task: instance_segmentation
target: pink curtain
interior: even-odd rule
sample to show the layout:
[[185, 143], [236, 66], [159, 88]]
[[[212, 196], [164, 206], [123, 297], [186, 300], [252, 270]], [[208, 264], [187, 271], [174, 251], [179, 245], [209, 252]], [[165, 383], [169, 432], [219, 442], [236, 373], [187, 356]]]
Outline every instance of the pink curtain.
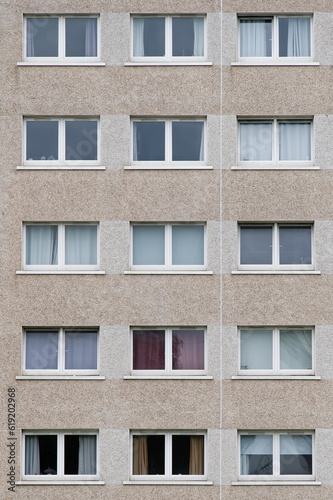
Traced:
[[173, 330], [172, 335], [172, 346], [173, 368], [175, 370], [204, 370], [204, 330]]
[[133, 370], [161, 370], [165, 369], [165, 332], [161, 330], [149, 331], [134, 330], [133, 333]]

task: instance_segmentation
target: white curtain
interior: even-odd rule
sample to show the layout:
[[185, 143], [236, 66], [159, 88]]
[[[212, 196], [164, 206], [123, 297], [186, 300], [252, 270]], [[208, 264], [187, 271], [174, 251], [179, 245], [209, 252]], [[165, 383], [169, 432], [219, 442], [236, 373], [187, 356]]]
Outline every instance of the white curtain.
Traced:
[[247, 330], [241, 330], [241, 369], [248, 369], [267, 370], [273, 368], [272, 353], [272, 330], [252, 329]]
[[279, 161], [305, 161], [311, 159], [311, 123], [279, 123]]
[[96, 474], [96, 436], [79, 436], [79, 452], [78, 475], [92, 475]]
[[138, 161], [138, 129], [137, 124], [135, 121], [133, 124], [133, 161]]
[[34, 19], [27, 19], [26, 30], [27, 28], [26, 39], [26, 43], [27, 57], [34, 57], [35, 53], [34, 46], [34, 31], [35, 29], [33, 25], [34, 21]]
[[58, 261], [58, 227], [50, 225], [44, 226], [35, 225], [37, 226], [26, 226], [26, 265], [57, 265]]
[[136, 57], [142, 57], [145, 55], [144, 52], [144, 19], [142, 18], [135, 18], [133, 21], [133, 55]]
[[287, 57], [310, 57], [311, 53], [310, 42], [310, 18], [289, 18], [288, 21], [288, 28], [287, 51]]
[[93, 57], [97, 56], [97, 20], [93, 18], [89, 19], [86, 19], [85, 42], [85, 56], [88, 57]]
[[41, 369], [45, 370], [56, 369], [58, 368], [58, 332], [26, 332], [26, 369]]
[[73, 225], [65, 227], [65, 265], [97, 265], [97, 227], [93, 225], [89, 226], [85, 225]]
[[272, 123], [240, 123], [240, 161], [272, 161]]
[[65, 341], [65, 369], [97, 369], [97, 332], [66, 332]]
[[40, 464], [39, 441], [39, 436], [25, 436], [25, 474], [30, 475], [37, 475], [41, 474], [40, 469]]
[[280, 455], [312, 455], [312, 435], [280, 435]]
[[271, 56], [271, 45], [267, 39], [267, 32], [268, 26], [271, 31], [271, 23], [267, 23], [265, 20], [244, 20], [240, 22], [240, 57], [267, 57]]
[[198, 56], [196, 57], [204, 56], [204, 22], [203, 18], [193, 18], [194, 39], [193, 56]]
[[202, 125], [201, 140], [200, 144], [199, 161], [204, 161], [204, 127], [205, 129], [204, 124], [203, 122]]
[[241, 475], [247, 475], [251, 473], [250, 463], [252, 455], [263, 456], [256, 461], [256, 473], [258, 474], [265, 473], [265, 469], [269, 468], [272, 460], [273, 450], [273, 442], [272, 435], [254, 435], [250, 436], [241, 436]]
[[280, 330], [280, 369], [312, 369], [312, 334], [311, 330]]

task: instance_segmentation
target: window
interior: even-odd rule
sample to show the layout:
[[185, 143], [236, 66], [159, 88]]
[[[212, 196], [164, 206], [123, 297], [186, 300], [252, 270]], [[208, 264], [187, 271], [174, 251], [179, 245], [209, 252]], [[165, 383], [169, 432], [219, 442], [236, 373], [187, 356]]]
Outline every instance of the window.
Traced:
[[202, 479], [205, 474], [205, 434], [194, 432], [144, 432], [132, 432], [132, 477], [135, 479], [153, 479], [151, 480], [166, 479], [182, 480], [187, 479]]
[[306, 375], [313, 374], [313, 332], [311, 328], [240, 328], [239, 332], [240, 348], [240, 373], [250, 375], [255, 373], [262, 374], [280, 374], [291, 375], [302, 374]]
[[311, 58], [312, 51], [311, 46], [312, 42], [311, 38], [312, 22], [311, 16], [304, 16], [300, 17], [292, 16], [269, 16], [265, 17], [241, 17], [239, 20], [239, 52], [240, 58], [267, 58], [285, 60], [288, 58], [303, 58], [307, 59]]
[[267, 165], [278, 164], [282, 166], [290, 162], [293, 166], [297, 166], [297, 162], [312, 165], [312, 120], [269, 120], [239, 120], [239, 163], [244, 165], [251, 164]]
[[244, 224], [240, 225], [240, 268], [246, 270], [246, 269], [279, 270], [313, 270], [312, 232], [313, 226], [310, 224], [282, 224]]
[[24, 224], [24, 267], [27, 269], [49, 269], [56, 270], [85, 269], [89, 270], [98, 269], [98, 225], [93, 223], [89, 224], [77, 224], [71, 223], [67, 224]]
[[148, 60], [174, 60], [187, 59], [200, 61], [205, 59], [205, 16], [150, 16], [140, 17], [134, 16], [132, 20], [133, 43], [132, 52], [133, 59], [146, 61]]
[[74, 61], [82, 58], [86, 62], [96, 60], [99, 55], [99, 43], [98, 38], [99, 20], [97, 16], [27, 16], [25, 19], [25, 42], [24, 53], [27, 60], [33, 59], [37, 61], [48, 60], [61, 60]]
[[195, 269], [199, 270], [205, 268], [206, 255], [205, 244], [205, 224], [132, 224], [132, 267], [135, 269], [160, 269], [164, 270], [183, 269]]
[[56, 166], [79, 165], [97, 165], [99, 157], [98, 144], [98, 119], [48, 118], [27, 118], [24, 122], [24, 135], [25, 139], [24, 158], [25, 165], [44, 165], [52, 167]]
[[136, 374], [141, 372], [151, 374], [179, 374], [204, 373], [205, 367], [205, 329], [199, 329], [172, 328], [162, 329], [148, 329], [144, 328], [140, 329], [134, 328], [132, 331], [132, 369]]
[[275, 479], [287, 480], [288, 478], [304, 480], [314, 478], [313, 455], [313, 440], [314, 436], [313, 432], [286, 431], [281, 433], [265, 432], [261, 433], [257, 432], [240, 433], [240, 474], [242, 479], [249, 479], [258, 480], [259, 478], [268, 480]]
[[23, 453], [24, 460], [23, 473], [24, 479], [38, 480], [77, 479], [81, 479], [85, 480], [97, 478], [97, 439], [98, 437], [96, 433], [87, 433], [68, 431], [61, 432], [55, 431], [34, 431], [23, 433], [24, 448]]
[[170, 120], [159, 120], [155, 119], [149, 120], [134, 119], [132, 123], [133, 133], [133, 162], [139, 164], [143, 163], [166, 164], [176, 164], [185, 162], [198, 163], [203, 163], [205, 159], [205, 121], [201, 119], [185, 120], [186, 119], [178, 120], [174, 119]]
[[64, 374], [68, 375], [89, 374], [96, 375], [98, 368], [98, 332], [96, 329], [70, 328], [50, 329], [52, 328], [39, 329], [33, 328], [27, 328], [24, 332], [24, 342], [23, 373], [33, 375]]

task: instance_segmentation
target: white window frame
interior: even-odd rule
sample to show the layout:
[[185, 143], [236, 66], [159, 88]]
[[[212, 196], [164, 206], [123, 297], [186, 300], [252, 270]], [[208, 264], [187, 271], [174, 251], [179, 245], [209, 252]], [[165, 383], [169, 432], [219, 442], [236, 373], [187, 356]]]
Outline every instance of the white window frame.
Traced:
[[[254, 375], [289, 375], [293, 376], [302, 375], [315, 375], [315, 347], [314, 328], [312, 327], [271, 327], [270, 326], [252, 327], [247, 326], [238, 328], [238, 375], [245, 375], [249, 376]], [[312, 330], [312, 369], [307, 370], [305, 369], [282, 369], [279, 367], [280, 363], [280, 330]], [[252, 329], [259, 330], [272, 330], [272, 369], [246, 369], [241, 367], [241, 332]]]
[[[268, 482], [273, 480], [284, 481], [314, 481], [315, 479], [315, 434], [314, 430], [294, 430], [272, 431], [248, 430], [250, 431], [242, 431], [238, 433], [238, 461], [239, 481], [266, 481]], [[280, 435], [312, 435], [312, 475], [280, 475]], [[269, 435], [273, 436], [273, 475], [241, 475], [241, 435]]]
[[[185, 222], [181, 223], [177, 222], [173, 223], [158, 222], [154, 223], [140, 223], [132, 222], [130, 226], [131, 234], [130, 268], [133, 270], [159, 270], [170, 271], [181, 270], [185, 271], [190, 270], [194, 270], [198, 271], [207, 269], [207, 224], [204, 222]], [[172, 226], [203, 226], [204, 230], [204, 265], [172, 265]], [[165, 265], [133, 265], [133, 247], [134, 243], [133, 230], [134, 226], [164, 226], [165, 230]]]
[[[100, 47], [101, 43], [100, 26], [100, 16], [97, 14], [81, 15], [83, 14], [71, 15], [58, 15], [38, 14], [36, 15], [30, 14], [24, 16], [24, 25], [23, 48], [23, 60], [26, 61], [40, 63], [53, 61], [58, 63], [79, 62], [83, 62], [87, 63], [92, 62], [96, 62], [100, 60]], [[80, 57], [73, 57], [65, 56], [66, 43], [65, 42], [66, 33], [65, 24], [67, 18], [92, 18], [97, 19], [97, 56], [89, 57], [82, 56]], [[27, 57], [27, 19], [31, 18], [54, 18], [58, 19], [58, 57], [53, 57], [49, 56], [43, 57]]]
[[[23, 234], [22, 257], [22, 269], [27, 270], [44, 271], [42, 270], [54, 271], [65, 270], [69, 271], [74, 270], [78, 271], [83, 270], [99, 270], [100, 264], [100, 226], [98, 222], [67, 222], [61, 223], [53, 222], [51, 223], [47, 222], [23, 222]], [[26, 265], [26, 227], [31, 225], [54, 226], [58, 226], [58, 265]], [[97, 247], [97, 265], [65, 265], [65, 226], [76, 226], [78, 225], [87, 226], [97, 226], [97, 239], [96, 243]]]
[[[131, 60], [138, 62], [172, 62], [203, 62], [207, 60], [207, 18], [206, 14], [161, 15], [140, 15], [131, 15], [131, 46], [130, 50]], [[172, 18], [182, 18], [180, 17], [191, 18], [199, 17], [204, 19], [204, 56], [172, 56]], [[139, 57], [133, 55], [134, 33], [133, 23], [134, 18], [163, 18], [165, 21], [165, 56], [147, 56]]]
[[[189, 430], [181, 431], [177, 430], [173, 431], [172, 430], [164, 431], [142, 430], [134, 430], [130, 432], [130, 479], [138, 481], [163, 481], [167, 480], [184, 481], [190, 481], [207, 480], [207, 431]], [[184, 474], [172, 475], [172, 435], [179, 435], [204, 436], [204, 475], [186, 475]], [[161, 435], [165, 436], [165, 458], [164, 462], [165, 466], [165, 475], [133, 475], [133, 436], [141, 436], [157, 435]]]
[[[207, 375], [207, 329], [204, 327], [155, 327], [131, 327], [131, 374], [134, 375], [172, 375], [176, 376], [183, 375]], [[196, 369], [192, 370], [176, 370], [172, 369], [172, 330], [180, 330], [184, 331], [193, 330], [204, 331], [204, 370], [200, 370]], [[152, 330], [159, 330], [165, 332], [165, 369], [159, 370], [135, 370], [133, 367], [133, 331], [149, 331]]]
[[[307, 117], [301, 118], [279, 118], [275, 119], [271, 118], [262, 119], [256, 118], [238, 118], [238, 165], [250, 168], [257, 167], [282, 168], [290, 166], [294, 168], [299, 168], [310, 167], [314, 165], [314, 132], [313, 117], [305, 118]], [[241, 124], [272, 124], [272, 160], [268, 161], [254, 160], [256, 161], [247, 161], [241, 159], [241, 150], [240, 127]], [[310, 148], [311, 152], [311, 160], [279, 160], [279, 124], [310, 124], [311, 128]]]
[[[100, 355], [99, 350], [100, 338], [99, 329], [96, 327], [63, 327], [59, 328], [53, 327], [25, 327], [23, 330], [22, 345], [22, 374], [31, 376], [58, 375], [70, 375], [74, 376], [79, 375], [99, 375], [100, 371]], [[97, 333], [97, 365], [96, 369], [65, 369], [65, 333], [74, 333], [76, 332], [82, 333], [86, 332], [90, 333], [91, 332]], [[58, 353], [57, 357], [58, 363], [58, 368], [50, 370], [48, 369], [26, 369], [26, 342], [27, 332], [56, 333], [58, 334]]]
[[[161, 168], [166, 167], [170, 165], [175, 166], [180, 165], [188, 167], [191, 166], [203, 166], [206, 164], [207, 152], [207, 121], [206, 117], [196, 117], [190, 118], [191, 117], [182, 118], [159, 118], [153, 117], [137, 118], [133, 117], [131, 120], [131, 162], [133, 166], [142, 167], [157, 166]], [[201, 161], [172, 161], [172, 123], [175, 122], [203, 122], [204, 132], [204, 159]], [[134, 122], [164, 122], [165, 126], [165, 161], [152, 161], [148, 160], [140, 161], [135, 161], [133, 157], [134, 147]]]
[[[40, 165], [52, 167], [71, 166], [98, 166], [100, 163], [100, 122], [99, 117], [82, 117], [77, 116], [73, 117], [25, 117], [23, 121], [23, 165], [28, 166], [40, 166]], [[29, 160], [26, 158], [27, 148], [27, 122], [31, 122], [33, 121], [43, 122], [41, 121], [49, 122], [53, 121], [58, 122], [58, 160]], [[74, 121], [97, 122], [97, 160], [66, 160], [66, 122], [75, 122]], [[89, 144], [89, 140], [87, 137], [87, 141]]]
[[[238, 266], [239, 270], [247, 270], [252, 271], [256, 270], [261, 271], [313, 271], [315, 268], [314, 264], [315, 260], [314, 249], [314, 226], [313, 222], [305, 222], [303, 221], [299, 223], [295, 222], [291, 223], [286, 222], [274, 223], [238, 223]], [[302, 226], [311, 228], [311, 252], [312, 264], [303, 264], [280, 265], [279, 262], [279, 227], [299, 227]], [[254, 264], [241, 264], [241, 229], [246, 227], [259, 228], [268, 227], [272, 228], [272, 265]]]
[[[310, 14], [295, 14], [293, 15], [262, 15], [264, 16], [256, 15], [240, 15], [238, 18], [238, 60], [249, 63], [260, 64], [268, 64], [273, 62], [277, 62], [280, 64], [287, 63], [307, 63], [313, 61], [313, 54], [314, 50], [313, 43], [313, 16]], [[279, 57], [279, 18], [306, 18], [310, 19], [310, 47], [311, 53], [310, 57]], [[240, 20], [271, 20], [272, 24], [272, 57], [240, 57]]]
[[[22, 480], [27, 481], [52, 481], [56, 482], [60, 480], [63, 481], [84, 481], [99, 480], [99, 433], [95, 430], [60, 430], [62, 431], [54, 430], [46, 430], [32, 430], [22, 431], [22, 450], [21, 461], [22, 465], [21, 472]], [[33, 475], [25, 474], [25, 458], [26, 436], [39, 436], [42, 435], [57, 435], [57, 468], [58, 474], [54, 475]], [[64, 475], [65, 449], [65, 435], [96, 436], [96, 474], [92, 475], [81, 475]]]

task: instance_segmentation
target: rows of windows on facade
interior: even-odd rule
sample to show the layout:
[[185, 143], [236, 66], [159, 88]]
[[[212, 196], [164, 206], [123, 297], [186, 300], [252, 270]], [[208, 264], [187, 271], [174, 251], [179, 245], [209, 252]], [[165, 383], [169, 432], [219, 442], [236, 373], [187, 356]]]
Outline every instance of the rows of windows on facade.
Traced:
[[[29, 117], [24, 118], [24, 165], [60, 166], [86, 164], [93, 167], [100, 164], [100, 147], [103, 140], [99, 117]], [[138, 326], [131, 329], [131, 335], [129, 375], [208, 375], [207, 328], [162, 327], [146, 328]], [[100, 328], [64, 328], [24, 328], [22, 375], [30, 376], [50, 375], [59, 376], [100, 375]], [[314, 375], [314, 329], [310, 327], [240, 327], [238, 333], [239, 362], [236, 372], [241, 375]], [[24, 257], [23, 268], [27, 270], [42, 270], [99, 269], [100, 223], [74, 223], [28, 223], [23, 226]], [[171, 118], [156, 117], [148, 119], [133, 118], [130, 125], [131, 161], [134, 165], [151, 164], [205, 163], [207, 159], [207, 117]], [[207, 223], [153, 224], [131, 224], [131, 269], [201, 270], [207, 268]], [[206, 432], [131, 431], [131, 478], [150, 476], [178, 479], [187, 475], [193, 479], [206, 477], [206, 450], [208, 437]], [[93, 63], [100, 60], [100, 16], [64, 16], [26, 16], [24, 24], [25, 35], [24, 60], [29, 62], [85, 60]], [[174, 61], [190, 59], [200, 62], [207, 60], [207, 18], [202, 15], [190, 16], [131, 16], [132, 41], [130, 52], [132, 61]], [[313, 269], [313, 224], [269, 224], [239, 224], [239, 269]], [[244, 477], [283, 478], [290, 476], [313, 477], [313, 432], [240, 432], [239, 439], [240, 475]], [[44, 476], [97, 478], [98, 432], [24, 432], [24, 477]], [[238, 163], [242, 163], [313, 162], [313, 119], [303, 117], [288, 119], [248, 119], [241, 117], [238, 121]], [[308, 16], [276, 16], [240, 17], [238, 21], [239, 46], [238, 53], [239, 60], [302, 58], [312, 59], [312, 18]]]

